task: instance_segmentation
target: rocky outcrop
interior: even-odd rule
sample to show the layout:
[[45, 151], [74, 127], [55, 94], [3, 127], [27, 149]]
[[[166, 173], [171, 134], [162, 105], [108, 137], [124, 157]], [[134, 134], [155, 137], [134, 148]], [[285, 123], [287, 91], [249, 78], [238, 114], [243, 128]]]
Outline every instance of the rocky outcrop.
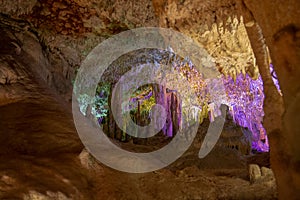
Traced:
[[[277, 180], [279, 197], [281, 199], [298, 199], [300, 188], [300, 175], [299, 170], [300, 157], [299, 136], [300, 130], [298, 125], [300, 108], [299, 106], [300, 94], [300, 83], [298, 79], [300, 74], [300, 46], [299, 39], [300, 21], [298, 16], [300, 5], [298, 1], [291, 0], [287, 1], [278, 1], [276, 4], [272, 1], [259, 2], [244, 0], [243, 4], [261, 28], [261, 40], [265, 40], [270, 50], [271, 59], [278, 77], [283, 96], [282, 98], [276, 93], [274, 88], [270, 83], [269, 72], [265, 69], [265, 65], [259, 66], [265, 85], [265, 115], [264, 124], [268, 132], [271, 152], [271, 166], [274, 171]], [[252, 43], [257, 43], [258, 41], [254, 39]]]
[[258, 165], [254, 164], [250, 164], [248, 168], [249, 168], [249, 175], [250, 183], [255, 184], [260, 184], [264, 183], [266, 184], [270, 184], [274, 186], [275, 186], [275, 179], [273, 171], [269, 168], [263, 167], [260, 168]]
[[32, 32], [28, 31], [12, 29], [11, 27], [5, 27], [1, 23], [0, 78], [0, 164], [0, 199], [65, 199], [69, 198], [76, 199], [90, 199], [90, 195], [81, 189], [87, 187], [88, 183], [88, 172], [83, 169], [79, 161], [75, 159], [83, 147], [77, 135], [73, 124], [69, 105], [64, 104], [64, 100], [46, 85], [50, 72], [49, 62], [43, 51], [42, 47], [38, 39]]
[[258, 165], [252, 164], [250, 164], [249, 167], [249, 174], [250, 182], [254, 183], [256, 181], [261, 177], [261, 171]]

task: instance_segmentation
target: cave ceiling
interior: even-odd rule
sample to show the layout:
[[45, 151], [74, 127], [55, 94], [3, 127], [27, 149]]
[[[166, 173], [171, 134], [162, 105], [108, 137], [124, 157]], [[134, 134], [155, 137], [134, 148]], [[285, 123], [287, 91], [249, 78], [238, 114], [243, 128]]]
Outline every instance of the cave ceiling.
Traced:
[[[16, 1], [7, 3], [8, 0], [0, 1], [0, 12], [4, 14], [1, 18], [9, 17], [9, 21], [2, 19], [2, 23], [6, 23], [11, 26], [14, 23], [13, 27], [18, 27], [19, 32], [33, 32], [50, 53], [54, 64], [58, 58], [63, 58], [64, 62], [57, 65], [55, 71], [61, 71], [67, 79], [72, 79], [75, 75], [76, 70], [85, 57], [96, 45], [110, 36], [123, 31], [139, 27], [160, 27], [171, 28], [181, 32], [191, 37], [199, 44], [204, 47], [213, 58], [219, 71], [234, 78], [241, 73], [248, 73], [252, 78], [256, 79], [259, 74], [255, 59], [244, 24], [242, 16], [238, 16], [236, 1], [234, 0], [209, 1], [179, 0], [170, 0], [166, 1], [156, 0], [151, 1], [141, 0], [133, 2], [124, 0], [94, 0], [90, 1], [82, 0], [62, 0], [58, 1], [48, 0], [43, 1], [33, 0]], [[55, 79], [55, 73], [53, 75]]]

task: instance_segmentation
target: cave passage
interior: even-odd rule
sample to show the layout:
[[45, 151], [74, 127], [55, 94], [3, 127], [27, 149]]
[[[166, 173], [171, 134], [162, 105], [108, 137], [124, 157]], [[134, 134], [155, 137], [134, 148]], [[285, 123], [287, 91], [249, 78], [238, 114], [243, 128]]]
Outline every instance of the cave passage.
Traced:
[[[236, 126], [239, 126], [245, 135], [251, 143], [252, 151], [263, 152], [269, 152], [269, 147], [268, 138], [262, 123], [264, 114], [263, 109], [264, 96], [263, 87], [263, 83], [260, 75], [255, 79], [251, 78], [248, 74], [239, 73], [236, 77], [227, 76], [220, 74], [218, 78], [213, 79], [205, 79], [203, 74], [197, 70], [190, 60], [186, 59], [178, 59], [174, 53], [166, 51], [155, 51], [153, 50], [148, 52], [153, 59], [146, 62], [153, 62], [154, 59], [157, 63], [162, 62], [161, 58], [166, 57], [171, 57], [168, 62], [182, 76], [189, 82], [197, 97], [197, 104], [193, 105], [194, 109], [187, 113], [182, 113], [182, 102], [177, 91], [172, 88], [165, 85], [152, 84], [144, 85], [136, 89], [134, 94], [132, 94], [128, 102], [123, 102], [122, 109], [123, 112], [130, 111], [131, 118], [137, 124], [141, 126], [147, 126], [150, 122], [151, 108], [156, 104], [162, 105], [167, 113], [167, 119], [160, 133], [166, 136], [172, 138], [182, 126], [182, 115], [185, 114], [194, 120], [202, 124], [204, 120], [208, 118], [212, 123], [216, 117], [220, 116], [220, 105], [224, 103], [227, 107], [227, 113]], [[101, 81], [98, 85], [95, 97], [95, 104], [92, 110], [93, 115], [97, 118], [99, 123], [109, 137], [117, 139], [124, 142], [129, 141], [131, 137], [124, 130], [121, 130], [115, 122], [110, 110], [111, 95], [114, 85], [113, 81], [107, 82]], [[280, 91], [277, 78], [271, 63], [270, 70], [273, 75], [273, 80], [280, 93]], [[141, 71], [143, 65], [139, 66], [134, 66], [137, 74]], [[117, 77], [111, 77], [112, 81]], [[232, 148], [238, 148], [234, 144]]]
[[[20, 1], [0, 0], [0, 199], [83, 200], [130, 199], [156, 200], [191, 199], [273, 200], [280, 199], [299, 199], [300, 179], [299, 95], [300, 59], [299, 53], [300, 7], [299, 0], [252, 0], [112, 0], [24, 0]], [[112, 62], [102, 76], [92, 96], [84, 94], [73, 99], [76, 78], [82, 65], [96, 46], [121, 33], [143, 27], [157, 27], [176, 31], [192, 39], [192, 44], [200, 44], [211, 58], [196, 57], [203, 63], [214, 63], [212, 68], [220, 74], [212, 80], [187, 57], [180, 57], [172, 52], [172, 45], [167, 49], [140, 49], [121, 56]], [[92, 121], [106, 133], [102, 138], [112, 143], [115, 147], [135, 155], [156, 152], [172, 143], [179, 136], [192, 141], [182, 154], [160, 169], [146, 173], [125, 173], [107, 165], [94, 155], [79, 133], [72, 105], [74, 99], [79, 101], [80, 108], [76, 110], [88, 123]], [[133, 77], [129, 80], [137, 85], [133, 91], [119, 95], [120, 101], [116, 110], [123, 115], [125, 123], [119, 127], [113, 113], [113, 92], [124, 74], [130, 71], [135, 77], [149, 65], [158, 70], [165, 65], [173, 69], [164, 75], [160, 84], [142, 84]], [[226, 106], [225, 122], [220, 136], [207, 156], [199, 158], [199, 150], [203, 145], [210, 125], [221, 119], [223, 105]], [[131, 122], [146, 129], [152, 123], [161, 129], [154, 136], [143, 138], [139, 137], [139, 132], [128, 134], [131, 129], [126, 122]], [[98, 148], [111, 160], [129, 164], [130, 157], [110, 154], [110, 150]], [[165, 116], [167, 120], [152, 120], [156, 106], [164, 110], [159, 117]], [[193, 137], [186, 127], [193, 127], [199, 125]], [[126, 44], [112, 47], [117, 52], [128, 43], [137, 41], [126, 41]], [[160, 37], [158, 44], [167, 44], [168, 37]], [[139, 164], [133, 159], [132, 166], [139, 169]], [[145, 79], [153, 75], [145, 73], [140, 76]], [[102, 48], [103, 52], [108, 52], [110, 48]], [[91, 140], [91, 144], [96, 146], [96, 140]], [[174, 148], [167, 158], [179, 148]], [[189, 92], [193, 94], [193, 98], [188, 97]], [[126, 89], [130, 84], [121, 85]], [[178, 91], [186, 87], [183, 93]], [[187, 112], [186, 107], [192, 107]]]

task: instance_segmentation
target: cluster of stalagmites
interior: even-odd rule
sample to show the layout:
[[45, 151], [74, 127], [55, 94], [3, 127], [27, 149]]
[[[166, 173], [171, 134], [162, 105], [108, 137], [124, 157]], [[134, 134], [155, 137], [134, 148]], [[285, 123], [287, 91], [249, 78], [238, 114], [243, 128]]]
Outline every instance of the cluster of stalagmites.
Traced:
[[255, 164], [250, 164], [248, 170], [249, 168], [249, 178], [251, 183], [258, 183], [271, 181], [275, 181], [275, 178], [273, 172], [270, 168], [264, 167], [259, 167], [259, 165]]

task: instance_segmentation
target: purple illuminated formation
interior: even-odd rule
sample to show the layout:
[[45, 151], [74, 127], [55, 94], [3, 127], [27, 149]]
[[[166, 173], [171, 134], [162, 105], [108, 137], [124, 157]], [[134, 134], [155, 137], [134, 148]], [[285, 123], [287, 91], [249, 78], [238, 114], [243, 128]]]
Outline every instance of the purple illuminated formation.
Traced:
[[244, 77], [241, 73], [236, 79], [236, 83], [231, 77], [225, 78], [223, 75], [223, 82], [225, 86], [228, 100], [229, 111], [235, 122], [239, 125], [246, 128], [252, 132], [252, 148], [258, 151], [268, 151], [269, 149], [268, 139], [264, 128], [262, 122], [264, 114], [263, 107], [264, 96], [263, 89], [263, 84], [262, 80], [260, 76], [257, 80], [254, 80], [246, 74]]
[[[184, 77], [185, 75], [195, 90], [202, 108], [204, 102], [212, 104], [212, 102], [218, 104], [223, 103], [229, 105], [229, 112], [235, 123], [246, 129], [243, 130], [249, 130], [252, 134], [252, 149], [259, 151], [269, 151], [269, 147], [267, 135], [262, 123], [264, 114], [263, 107], [264, 96], [263, 89], [263, 83], [260, 75], [257, 80], [254, 80], [248, 75], [239, 74], [235, 81], [230, 77], [221, 76], [219, 81], [217, 80], [204, 81], [201, 74], [197, 72], [194, 67], [187, 67], [186, 65], [179, 68]], [[210, 116], [210, 120], [214, 120], [212, 116], [218, 116], [218, 109], [209, 109]], [[222, 84], [225, 86], [226, 96], [223, 96], [221, 91], [215, 91], [222, 87], [216, 86]], [[278, 82], [271, 66], [270, 66], [275, 84], [279, 90]], [[213, 84], [213, 89], [211, 89], [209, 94], [207, 88], [212, 86], [210, 85]], [[215, 94], [211, 94], [212, 90]]]
[[274, 68], [272, 64], [270, 64], [270, 72], [274, 83], [279, 93], [282, 95], [281, 90], [280, 88], [278, 79], [275, 70], [274, 72]]
[[[221, 76], [219, 81], [215, 80], [207, 81], [209, 82], [204, 81], [201, 74], [197, 72], [194, 67], [181, 66], [180, 70], [183, 75], [186, 76], [189, 81], [195, 90], [199, 100], [200, 104], [204, 105], [203, 102], [213, 102], [218, 104], [223, 103], [229, 105], [229, 112], [235, 123], [252, 132], [252, 148], [258, 151], [268, 151], [269, 149], [268, 139], [264, 128], [262, 124], [264, 114], [263, 107], [264, 96], [263, 89], [263, 83], [260, 75], [257, 80], [253, 80], [250, 76], [242, 74], [238, 75], [235, 82], [232, 77]], [[209, 109], [210, 113], [210, 120], [214, 120], [212, 116], [218, 116], [218, 109]], [[226, 96], [222, 96], [222, 92], [218, 91], [218, 84], [222, 84], [225, 86]], [[207, 92], [207, 88], [211, 86], [212, 83], [214, 85], [209, 94]], [[278, 88], [278, 82], [274, 82]], [[215, 94], [211, 94], [212, 90]]]
[[[253, 80], [250, 76], [241, 74], [237, 76], [236, 81], [234, 81], [232, 77], [226, 77], [223, 75], [219, 78], [222, 80], [213, 80], [205, 81], [200, 73], [196, 70], [192, 64], [187, 64], [183, 65], [179, 65], [176, 67], [187, 79], [195, 90], [200, 102], [201, 107], [210, 102], [209, 107], [209, 115], [211, 122], [215, 118], [212, 116], [218, 116], [218, 108], [210, 108], [213, 105], [222, 103], [229, 105], [229, 112], [235, 123], [239, 125], [252, 133], [252, 149], [259, 151], [269, 151], [269, 147], [267, 135], [262, 123], [264, 114], [263, 107], [264, 96], [263, 89], [263, 83], [260, 75], [257, 80]], [[280, 91], [276, 75], [273, 71], [273, 67], [271, 64], [270, 68], [274, 82], [280, 93]], [[225, 85], [226, 96], [222, 95], [222, 91], [216, 91], [223, 87], [218, 87], [218, 85]], [[212, 88], [212, 84], [214, 89], [210, 89], [208, 94], [208, 87]]]
[[[230, 113], [237, 124], [248, 129], [252, 132], [252, 148], [258, 151], [268, 151], [269, 149], [268, 139], [264, 128], [262, 124], [263, 116], [264, 116], [263, 107], [264, 96], [263, 89], [263, 83], [260, 75], [256, 81], [252, 79], [247, 75], [244, 77], [241, 73], [237, 78], [235, 84], [233, 79], [230, 77], [227, 78], [223, 77], [223, 81], [225, 86], [228, 97], [228, 101], [230, 108]], [[274, 84], [281, 95], [281, 92], [278, 80], [272, 64], [270, 64], [270, 70]]]

